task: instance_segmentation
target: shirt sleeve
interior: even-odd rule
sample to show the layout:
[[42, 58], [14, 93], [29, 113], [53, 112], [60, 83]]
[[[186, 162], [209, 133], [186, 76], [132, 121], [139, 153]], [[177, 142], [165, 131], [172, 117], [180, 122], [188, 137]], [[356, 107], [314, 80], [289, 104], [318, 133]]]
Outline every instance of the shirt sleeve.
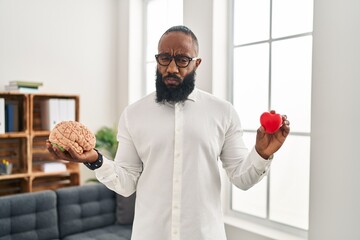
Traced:
[[240, 120], [234, 108], [230, 104], [229, 113], [229, 123], [225, 135], [225, 141], [220, 156], [223, 168], [224, 168], [231, 182], [240, 189], [247, 190], [257, 183], [268, 173], [271, 162], [271, 160], [265, 160], [258, 154], [254, 147], [249, 152], [243, 140], [243, 131], [241, 127]]
[[116, 155], [114, 161], [104, 158], [103, 166], [95, 170], [95, 174], [98, 180], [105, 185], [110, 189], [121, 195], [126, 197], [130, 195], [135, 192], [137, 183], [138, 180], [142, 171], [142, 162], [138, 155], [131, 136], [127, 119], [127, 114], [126, 109], [121, 116], [119, 121], [117, 139], [119, 143]]

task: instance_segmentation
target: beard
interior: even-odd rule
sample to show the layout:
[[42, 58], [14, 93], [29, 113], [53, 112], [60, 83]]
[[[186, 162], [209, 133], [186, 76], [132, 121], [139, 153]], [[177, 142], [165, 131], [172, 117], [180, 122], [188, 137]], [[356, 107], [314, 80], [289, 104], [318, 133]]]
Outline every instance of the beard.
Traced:
[[[158, 103], [171, 102], [177, 103], [178, 102], [184, 102], [192, 91], [194, 90], [195, 84], [195, 74], [196, 76], [195, 70], [194, 70], [184, 77], [183, 81], [177, 86], [168, 86], [164, 83], [164, 79], [161, 74], [157, 69], [156, 71], [156, 102]], [[182, 80], [177, 76], [173, 74], [168, 74], [165, 78], [171, 77], [177, 79], [180, 81]]]

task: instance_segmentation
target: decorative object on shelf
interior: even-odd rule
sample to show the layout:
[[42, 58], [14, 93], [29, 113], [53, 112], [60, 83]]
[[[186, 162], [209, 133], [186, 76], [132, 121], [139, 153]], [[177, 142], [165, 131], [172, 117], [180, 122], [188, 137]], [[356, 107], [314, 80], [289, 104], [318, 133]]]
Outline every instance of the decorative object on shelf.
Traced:
[[5, 159], [2, 159], [0, 163], [0, 175], [7, 175], [12, 173], [12, 170], [13, 164], [9, 161]]

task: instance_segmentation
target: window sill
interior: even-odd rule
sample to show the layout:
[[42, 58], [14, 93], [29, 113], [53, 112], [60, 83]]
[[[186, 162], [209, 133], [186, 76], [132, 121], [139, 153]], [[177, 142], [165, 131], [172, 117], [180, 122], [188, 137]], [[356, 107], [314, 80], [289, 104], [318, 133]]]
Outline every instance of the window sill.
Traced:
[[234, 217], [225, 215], [224, 220], [225, 224], [244, 230], [258, 235], [260, 236], [267, 237], [270, 239], [283, 240], [307, 240], [307, 238], [305, 237], [298, 236], [279, 230], [264, 226], [260, 224], [255, 223]]

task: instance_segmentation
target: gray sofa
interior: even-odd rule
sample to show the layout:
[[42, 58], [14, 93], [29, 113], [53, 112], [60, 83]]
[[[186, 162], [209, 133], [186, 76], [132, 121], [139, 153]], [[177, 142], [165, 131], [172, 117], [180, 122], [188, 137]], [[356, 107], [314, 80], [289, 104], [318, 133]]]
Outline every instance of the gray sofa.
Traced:
[[48, 190], [31, 193], [25, 193], [14, 195], [0, 197], [0, 240], [51, 240], [55, 239], [72, 240], [129, 240], [131, 236], [134, 208], [135, 194], [128, 198], [123, 197], [114, 193], [101, 184], [90, 184], [81, 186], [62, 188], [54, 191]]

